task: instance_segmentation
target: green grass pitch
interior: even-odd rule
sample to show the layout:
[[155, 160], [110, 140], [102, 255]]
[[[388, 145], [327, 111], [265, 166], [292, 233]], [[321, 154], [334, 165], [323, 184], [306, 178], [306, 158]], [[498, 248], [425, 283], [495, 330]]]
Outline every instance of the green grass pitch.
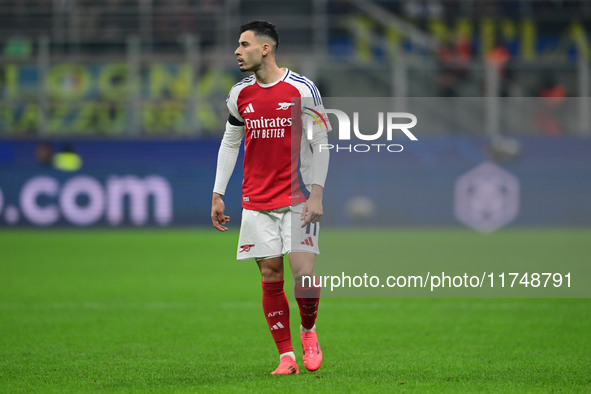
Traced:
[[[318, 331], [324, 354], [324, 365], [314, 373], [306, 371], [301, 363], [301, 347], [297, 333], [299, 318], [295, 301], [291, 299], [293, 340], [300, 367], [300, 376], [269, 376], [279, 360], [262, 312], [259, 274], [253, 262], [235, 262], [236, 229], [222, 235], [214, 230], [184, 229], [174, 230], [0, 231], [0, 392], [233, 392], [286, 391], [307, 392], [407, 391], [422, 392], [591, 392], [591, 303], [589, 299], [417, 299], [322, 299], [318, 319]], [[527, 242], [535, 234], [538, 256], [553, 256], [556, 236], [564, 250], [590, 258], [590, 230], [510, 230], [497, 242], [511, 245]], [[431, 247], [404, 254], [406, 259], [428, 258], [430, 249], [438, 258], [459, 257], [455, 245], [474, 235], [464, 230], [395, 230], [397, 249], [402, 251], [419, 237]], [[470, 241], [471, 253], [478, 254], [479, 243]], [[328, 241], [334, 236], [327, 228], [321, 236]]]

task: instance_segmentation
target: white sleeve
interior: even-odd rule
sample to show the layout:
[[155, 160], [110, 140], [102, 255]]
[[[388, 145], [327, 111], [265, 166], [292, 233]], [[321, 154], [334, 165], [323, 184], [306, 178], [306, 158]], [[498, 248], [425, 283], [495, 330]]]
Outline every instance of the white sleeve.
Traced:
[[327, 149], [328, 140], [326, 132], [316, 132], [315, 130], [313, 139], [311, 142], [311, 146], [313, 151], [312, 156], [312, 184], [316, 184], [324, 188], [325, 183], [327, 176], [330, 156], [328, 147]]
[[[309, 90], [302, 90], [303, 123], [304, 131], [308, 137], [308, 127], [312, 125], [312, 139], [309, 141], [312, 148], [312, 178], [311, 183], [324, 187], [327, 176], [330, 155], [326, 145], [328, 142], [327, 132], [331, 130], [331, 126], [327, 116], [321, 99], [316, 87], [312, 85], [313, 87], [312, 92]], [[313, 122], [307, 122], [311, 115], [314, 120]]]
[[244, 134], [244, 126], [235, 126], [227, 122], [225, 131], [218, 154], [216, 174], [213, 192], [223, 195], [225, 194], [226, 188], [235, 167], [239, 151], [240, 144]]
[[237, 98], [238, 94], [237, 89], [232, 88], [234, 89], [231, 89], [226, 100], [226, 104], [230, 114], [232, 116], [239, 121], [242, 122], [244, 121], [242, 117], [240, 115], [237, 105]]

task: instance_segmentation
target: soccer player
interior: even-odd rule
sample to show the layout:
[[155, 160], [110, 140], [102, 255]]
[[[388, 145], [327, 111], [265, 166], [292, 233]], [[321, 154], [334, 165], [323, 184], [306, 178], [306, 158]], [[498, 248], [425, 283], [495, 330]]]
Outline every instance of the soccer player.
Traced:
[[[284, 289], [284, 274], [283, 255], [288, 254], [301, 320], [300, 326], [304, 366], [311, 371], [318, 370], [322, 361], [322, 353], [317, 337], [315, 324], [321, 288], [302, 281], [302, 277], [314, 278], [315, 257], [318, 252], [319, 221], [323, 215], [322, 199], [329, 159], [327, 150], [319, 147], [327, 142], [327, 132], [330, 128], [318, 90], [310, 80], [288, 69], [277, 67], [275, 56], [279, 43], [278, 32], [274, 25], [266, 21], [253, 21], [242, 26], [237, 49], [234, 53], [241, 71], [255, 73], [231, 87], [227, 100], [229, 116], [219, 151], [212, 201], [212, 223], [217, 230], [225, 233], [230, 217], [224, 214], [225, 206], [222, 198], [236, 163], [241, 139], [245, 139], [242, 196], [243, 212], [237, 254], [238, 260], [255, 259], [261, 273], [263, 311], [280, 356], [279, 366], [271, 374], [299, 374], [298, 367], [292, 345], [289, 320], [289, 305]], [[316, 120], [307, 122], [307, 116]]]

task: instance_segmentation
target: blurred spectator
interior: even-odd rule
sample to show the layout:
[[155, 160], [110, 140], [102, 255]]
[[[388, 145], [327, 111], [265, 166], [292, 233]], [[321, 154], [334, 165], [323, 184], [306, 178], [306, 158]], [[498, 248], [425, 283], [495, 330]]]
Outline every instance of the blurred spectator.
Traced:
[[438, 83], [440, 96], [445, 97], [453, 97], [458, 96], [457, 90], [459, 83], [467, 78], [469, 72], [469, 68], [472, 57], [472, 51], [471, 44], [468, 38], [458, 34], [456, 38], [449, 42], [444, 42], [438, 47], [437, 57], [439, 68]]
[[499, 40], [497, 40], [496, 45], [487, 53], [486, 58], [489, 63], [495, 66], [500, 70], [502, 70], [510, 59], [511, 55], [509, 49]]
[[137, 1], [121, 0], [105, 0], [100, 9], [101, 13], [99, 18], [99, 22], [101, 31], [99, 39], [109, 42], [125, 42], [126, 35], [131, 32], [137, 32], [139, 29], [139, 10]]
[[54, 152], [52, 144], [47, 141], [42, 141], [37, 144], [35, 151], [35, 155], [36, 161], [40, 166], [48, 168], [54, 168], [61, 171], [66, 171], [66, 172], [79, 170], [82, 166], [82, 158], [76, 151], [72, 145], [65, 142], [58, 152]]
[[551, 74], [544, 75], [544, 77], [537, 94], [540, 98], [539, 105], [537, 109], [534, 122], [537, 129], [541, 134], [549, 136], [559, 136], [565, 131], [562, 122], [564, 108], [564, 104], [566, 100], [567, 94], [566, 88], [555, 79]]
[[218, 33], [220, 17], [219, 19], [218, 17], [223, 10], [222, 3], [217, 0], [199, 0], [189, 8], [189, 12], [191, 15], [191, 26], [185, 33], [195, 33], [195, 29], [200, 37], [200, 41], [203, 46], [209, 46], [215, 44], [216, 40], [220, 40], [220, 37]]
[[60, 150], [54, 154], [53, 159], [53, 165], [56, 169], [67, 172], [79, 170], [82, 166], [82, 159], [78, 153], [75, 150], [71, 144], [66, 143]]
[[194, 16], [188, 4], [187, 0], [156, 0], [154, 5], [155, 11], [155, 18], [156, 34], [161, 38], [175, 38], [183, 33], [191, 32], [194, 27]]
[[498, 74], [499, 85], [499, 92], [501, 97], [507, 97], [511, 96], [510, 91], [511, 73], [511, 69], [508, 64], [511, 60], [511, 53], [508, 47], [502, 39], [498, 35], [495, 40], [495, 45], [486, 55], [486, 60], [490, 65], [494, 66]]
[[96, 40], [98, 35], [99, 24], [105, 24], [104, 17], [102, 17], [102, 10], [104, 7], [103, 1], [93, 0], [86, 0], [86, 1], [78, 3], [80, 29], [79, 38], [83, 41], [89, 41]]
[[559, 105], [563, 102], [565, 97], [567, 97], [567, 92], [565, 87], [557, 81], [553, 75], [547, 73], [544, 78], [539, 90], [538, 95], [539, 97], [548, 98], [545, 101], [554, 106]]
[[53, 148], [50, 143], [46, 141], [42, 141], [37, 144], [35, 151], [35, 155], [36, 161], [40, 166], [45, 167], [51, 167], [53, 163]]

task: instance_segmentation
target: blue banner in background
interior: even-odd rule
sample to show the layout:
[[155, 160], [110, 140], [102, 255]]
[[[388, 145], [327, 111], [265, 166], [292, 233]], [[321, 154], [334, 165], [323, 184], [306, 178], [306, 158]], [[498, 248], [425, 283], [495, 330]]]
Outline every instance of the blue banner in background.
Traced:
[[[324, 225], [439, 226], [467, 226], [486, 232], [508, 225], [525, 226], [591, 226], [591, 140], [575, 138], [536, 138], [521, 140], [522, 152], [518, 158], [499, 164], [488, 161], [487, 142], [482, 138], [423, 138], [420, 142], [405, 145], [403, 152], [358, 153], [332, 152], [324, 199]], [[38, 164], [38, 141], [0, 141], [0, 226], [4, 228], [23, 226], [113, 226], [210, 226], [211, 193], [213, 188], [219, 140], [100, 141], [67, 141], [82, 159], [82, 167], [75, 171], [62, 171]], [[226, 213], [232, 217], [231, 226], [238, 228], [241, 211], [242, 155], [226, 191]], [[61, 150], [60, 142], [51, 142], [53, 151]]]
[[[76, 171], [60, 171], [51, 166], [43, 166], [37, 163], [36, 153], [39, 143], [27, 141], [5, 141], [0, 144], [1, 157], [0, 162], [0, 223], [3, 227], [23, 225], [47, 226], [60, 225], [145, 226], [206, 225], [210, 223], [211, 195], [215, 175], [218, 141], [69, 141], [67, 145], [75, 150], [82, 159], [82, 168]], [[238, 165], [228, 190], [239, 201], [241, 169]], [[53, 141], [52, 145], [53, 151], [60, 151], [62, 144]]]

